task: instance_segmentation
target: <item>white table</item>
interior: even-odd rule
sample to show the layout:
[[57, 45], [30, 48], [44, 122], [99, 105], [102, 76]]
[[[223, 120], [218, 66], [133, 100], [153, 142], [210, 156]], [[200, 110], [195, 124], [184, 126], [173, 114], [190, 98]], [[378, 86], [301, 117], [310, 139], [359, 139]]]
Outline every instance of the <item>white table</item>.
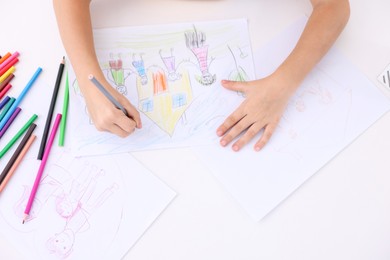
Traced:
[[[125, 259], [139, 260], [154, 259], [185, 260], [288, 259], [370, 259], [381, 260], [390, 259], [390, 114], [387, 114], [363, 134], [260, 222], [254, 222], [188, 149], [180, 149], [134, 153], [135, 157], [139, 160], [176, 191], [179, 195], [127, 254]], [[253, 49], [259, 48], [279, 32], [304, 14], [310, 14], [310, 4], [308, 0], [239, 0], [146, 0], [142, 1], [96, 0], [92, 6], [94, 28], [235, 18], [248, 17]], [[37, 66], [44, 67], [43, 79], [50, 85], [54, 84], [59, 61], [65, 53], [60, 40], [51, 1], [37, 1], [20, 0], [1, 2], [0, 53], [18, 51], [22, 53], [17, 76], [12, 83], [19, 89]], [[372, 80], [389, 97], [390, 91], [381, 86], [376, 79], [390, 61], [390, 0], [351, 0], [351, 17], [348, 25], [336, 44], [348, 58]], [[22, 256], [7, 240], [6, 236], [0, 236], [0, 259], [18, 259]], [[180, 171], [186, 165], [192, 165], [187, 172]], [[175, 164], [167, 158], [177, 157]]]

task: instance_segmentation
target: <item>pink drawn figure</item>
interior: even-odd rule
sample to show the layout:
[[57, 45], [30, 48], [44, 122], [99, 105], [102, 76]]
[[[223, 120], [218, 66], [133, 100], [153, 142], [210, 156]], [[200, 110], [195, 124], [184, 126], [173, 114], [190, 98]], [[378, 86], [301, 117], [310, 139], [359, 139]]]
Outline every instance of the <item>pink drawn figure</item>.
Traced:
[[177, 70], [175, 62], [175, 56], [173, 56], [173, 49], [171, 49], [171, 55], [169, 56], [163, 57], [162, 52], [162, 50], [160, 50], [160, 56], [166, 67], [168, 71], [168, 80], [171, 81], [175, 81], [181, 78], [181, 75], [175, 70]]
[[120, 53], [117, 59], [114, 58], [114, 54], [110, 52], [110, 58], [109, 63], [111, 75], [115, 85], [118, 92], [124, 95], [128, 94], [127, 93], [127, 89], [125, 85], [125, 77], [124, 73], [123, 64]]
[[205, 45], [206, 38], [204, 32], [198, 32], [194, 25], [194, 31], [190, 31], [185, 33], [186, 45], [193, 53], [196, 56], [202, 76], [196, 79], [202, 84], [205, 85], [209, 85], [213, 84], [216, 80], [216, 74], [212, 75], [209, 71], [208, 58], [208, 45]]
[[89, 219], [98, 208], [102, 206], [107, 199], [119, 188], [118, 184], [114, 183], [99, 194], [95, 194], [98, 192], [96, 188], [99, 179], [104, 175], [104, 171], [97, 170], [94, 166], [90, 172], [90, 176], [85, 176], [90, 179], [88, 180], [81, 181], [77, 179], [73, 180], [70, 191], [66, 193], [65, 189], [61, 194], [58, 194], [55, 201], [56, 207], [56, 212], [66, 221], [63, 229], [47, 240], [46, 247], [49, 251], [52, 254], [63, 259], [68, 257], [72, 252], [77, 234], [84, 232], [90, 228]]

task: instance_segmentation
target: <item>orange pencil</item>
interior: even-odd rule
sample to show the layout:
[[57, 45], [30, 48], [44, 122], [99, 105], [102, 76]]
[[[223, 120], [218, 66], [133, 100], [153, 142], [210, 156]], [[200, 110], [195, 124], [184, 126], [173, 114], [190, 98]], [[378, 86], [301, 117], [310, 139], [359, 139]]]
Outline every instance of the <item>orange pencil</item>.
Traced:
[[31, 135], [27, 142], [20, 153], [11, 167], [8, 172], [6, 176], [0, 186], [0, 193], [4, 189], [7, 183], [14, 173], [21, 162], [23, 158], [28, 151], [32, 144], [36, 138], [36, 136], [35, 135]]

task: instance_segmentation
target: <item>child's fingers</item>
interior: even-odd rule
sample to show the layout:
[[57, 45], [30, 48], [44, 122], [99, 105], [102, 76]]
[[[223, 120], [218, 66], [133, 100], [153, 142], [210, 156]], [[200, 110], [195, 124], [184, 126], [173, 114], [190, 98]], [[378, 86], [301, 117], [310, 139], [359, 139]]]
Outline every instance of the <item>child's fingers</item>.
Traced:
[[128, 112], [128, 116], [132, 118], [135, 121], [136, 125], [137, 128], [141, 128], [142, 126], [141, 118], [139, 113], [135, 107], [130, 104], [127, 106], [126, 107], [126, 111]]
[[[119, 112], [115, 118], [113, 118], [113, 124], [120, 128], [120, 129], [126, 133], [125, 137], [132, 133], [134, 132], [135, 128], [137, 125], [135, 121], [132, 118], [128, 117], [120, 111], [117, 112]], [[122, 136], [123, 138], [124, 133], [123, 133], [119, 136]], [[114, 129], [115, 131], [115, 126]]]

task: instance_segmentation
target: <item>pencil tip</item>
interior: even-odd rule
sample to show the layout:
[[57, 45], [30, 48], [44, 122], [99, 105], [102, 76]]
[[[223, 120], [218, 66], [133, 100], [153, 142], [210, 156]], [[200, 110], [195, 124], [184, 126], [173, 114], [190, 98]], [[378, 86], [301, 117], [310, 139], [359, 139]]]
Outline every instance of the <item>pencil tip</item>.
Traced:
[[65, 63], [65, 56], [63, 56], [61, 63]]
[[25, 220], [23, 220], [22, 223], [23, 225], [25, 222]]

